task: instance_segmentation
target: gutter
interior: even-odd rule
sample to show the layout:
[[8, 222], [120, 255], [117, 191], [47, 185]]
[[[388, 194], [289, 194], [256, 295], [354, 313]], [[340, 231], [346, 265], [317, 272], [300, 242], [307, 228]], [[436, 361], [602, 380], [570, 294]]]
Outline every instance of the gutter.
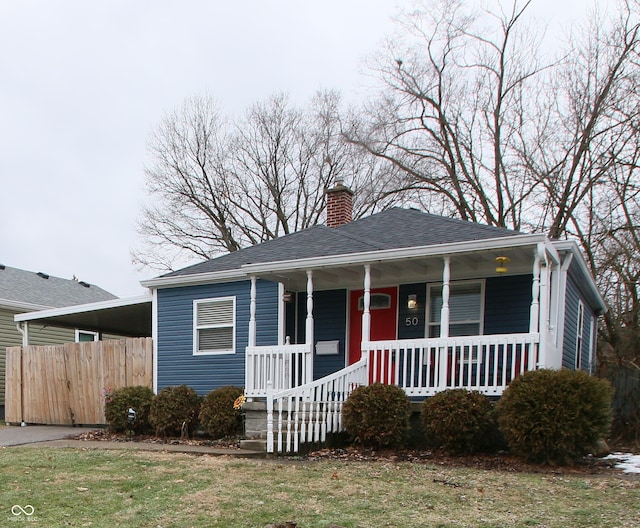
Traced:
[[224, 271], [166, 277], [161, 277], [141, 282], [142, 286], [149, 288], [157, 288], [226, 282], [238, 279], [246, 279], [251, 276], [263, 273], [318, 269], [331, 267], [408, 259], [500, 249], [528, 246], [536, 246], [540, 243], [547, 243], [548, 239], [547, 234], [526, 234], [488, 239], [467, 241], [454, 243], [371, 251], [297, 259], [276, 261], [243, 265], [239, 268]]

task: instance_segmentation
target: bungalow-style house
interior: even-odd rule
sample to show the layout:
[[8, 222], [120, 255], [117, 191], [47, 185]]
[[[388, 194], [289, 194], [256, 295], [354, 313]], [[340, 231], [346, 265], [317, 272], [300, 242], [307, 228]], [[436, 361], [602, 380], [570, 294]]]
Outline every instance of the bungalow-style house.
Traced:
[[[25, 340], [24, 330], [13, 321], [15, 315], [34, 311], [115, 299], [114, 295], [96, 286], [82, 281], [59, 278], [41, 272], [37, 273], [7, 266], [0, 264], [0, 419], [4, 419], [5, 391], [5, 352], [7, 347], [20, 346]], [[28, 339], [31, 344], [52, 344], [97, 339], [98, 335], [91, 331], [86, 331], [81, 328], [70, 328], [66, 329], [38, 324], [30, 325]]]
[[526, 234], [396, 207], [352, 222], [352, 191], [340, 184], [327, 193], [327, 225], [319, 225], [142, 282], [152, 292], [152, 334], [154, 341], [154, 389], [186, 383], [202, 394], [224, 385], [244, 386], [246, 397], [255, 402], [266, 401], [266, 434], [268, 451], [296, 451], [301, 442], [323, 440], [327, 432], [341, 430], [341, 404], [355, 386], [378, 381], [397, 384], [412, 398], [424, 398], [448, 388], [463, 387], [498, 397], [513, 378], [523, 371], [541, 368], [591, 369], [594, 362], [597, 318], [606, 308], [575, 242], [552, 240], [545, 234]]

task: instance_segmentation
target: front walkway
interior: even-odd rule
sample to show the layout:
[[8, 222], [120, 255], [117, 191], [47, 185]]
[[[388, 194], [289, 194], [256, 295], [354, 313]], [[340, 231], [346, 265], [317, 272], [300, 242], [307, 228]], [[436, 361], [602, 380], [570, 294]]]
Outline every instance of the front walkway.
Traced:
[[23, 426], [0, 426], [0, 447], [23, 445], [31, 444], [63, 439], [80, 434], [87, 431], [93, 430], [96, 428], [82, 427], [56, 426], [40, 425], [29, 425], [24, 427]]

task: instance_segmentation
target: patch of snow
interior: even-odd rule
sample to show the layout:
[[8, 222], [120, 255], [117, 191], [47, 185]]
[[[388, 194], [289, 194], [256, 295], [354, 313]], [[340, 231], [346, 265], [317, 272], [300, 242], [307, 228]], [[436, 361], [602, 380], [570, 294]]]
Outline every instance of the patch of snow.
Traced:
[[635, 473], [640, 474], [640, 455], [629, 453], [614, 453], [603, 458], [614, 460], [619, 460], [619, 462], [614, 466], [619, 469], [622, 469], [624, 473]]

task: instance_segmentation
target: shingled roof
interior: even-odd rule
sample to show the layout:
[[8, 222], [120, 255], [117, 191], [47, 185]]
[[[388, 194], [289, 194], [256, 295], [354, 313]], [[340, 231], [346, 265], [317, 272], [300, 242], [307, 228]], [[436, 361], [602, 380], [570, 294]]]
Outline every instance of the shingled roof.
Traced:
[[392, 208], [335, 228], [319, 225], [181, 269], [162, 277], [175, 277], [239, 269], [243, 265], [328, 256], [353, 254], [372, 251], [436, 245], [511, 236], [521, 234], [515, 231], [429, 214], [413, 209]]
[[56, 308], [116, 299], [116, 296], [94, 285], [80, 281], [67, 279], [51, 276], [45, 273], [28, 271], [16, 268], [0, 265], [0, 305], [31, 305], [46, 308]]

